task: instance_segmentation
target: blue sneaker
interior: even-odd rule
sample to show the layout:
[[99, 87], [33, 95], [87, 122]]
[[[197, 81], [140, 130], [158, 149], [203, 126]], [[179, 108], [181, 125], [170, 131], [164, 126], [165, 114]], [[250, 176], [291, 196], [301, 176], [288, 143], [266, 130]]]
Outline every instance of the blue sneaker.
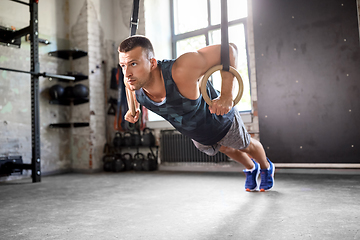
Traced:
[[251, 171], [245, 170], [242, 171], [246, 174], [245, 189], [247, 191], [256, 191], [258, 188], [258, 177], [260, 173], [260, 168], [259, 164], [252, 159], [255, 165], [255, 169]]
[[267, 159], [270, 165], [269, 169], [262, 169], [260, 170], [261, 176], [260, 191], [263, 192], [267, 190], [270, 190], [274, 185], [274, 179], [275, 165], [268, 159]]

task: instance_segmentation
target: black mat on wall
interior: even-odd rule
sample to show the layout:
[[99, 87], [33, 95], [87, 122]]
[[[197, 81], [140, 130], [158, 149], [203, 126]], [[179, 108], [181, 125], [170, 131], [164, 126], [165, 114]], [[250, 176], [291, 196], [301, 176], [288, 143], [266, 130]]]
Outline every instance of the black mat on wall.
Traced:
[[268, 155], [274, 162], [283, 163], [360, 163], [360, 57], [358, 17], [356, 0], [341, 1], [335, 0], [320, 0], [316, 1], [308, 0], [257, 0], [253, 2], [254, 31], [258, 98], [258, 106], [260, 130], [260, 137]]

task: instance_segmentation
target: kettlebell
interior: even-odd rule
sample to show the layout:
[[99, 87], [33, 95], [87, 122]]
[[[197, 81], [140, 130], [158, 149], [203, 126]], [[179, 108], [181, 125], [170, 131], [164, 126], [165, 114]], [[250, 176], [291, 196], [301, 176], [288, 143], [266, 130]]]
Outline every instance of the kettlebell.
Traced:
[[122, 143], [122, 136], [120, 132], [116, 132], [113, 140], [113, 144], [115, 148], [117, 148], [121, 147]]
[[158, 166], [157, 160], [153, 154], [152, 153], [148, 153], [147, 155], [147, 159], [144, 159], [143, 163], [142, 167], [143, 165], [143, 170], [146, 171], [153, 171], [157, 170]]
[[132, 163], [132, 168], [136, 171], [141, 171], [142, 169], [142, 164], [144, 160], [145, 157], [144, 156], [142, 153], [136, 153], [134, 156]]
[[125, 166], [124, 170], [127, 171], [133, 170], [132, 169], [132, 163], [133, 159], [131, 154], [129, 153], [125, 153], [122, 155], [122, 159], [123, 161]]
[[143, 130], [142, 141], [142, 145], [145, 146], [155, 146], [155, 137], [152, 132], [152, 129], [148, 128], [146, 128]]
[[141, 144], [141, 138], [140, 131], [135, 131], [132, 133], [132, 137], [134, 146], [140, 146]]
[[113, 162], [115, 159], [114, 155], [106, 155], [102, 158], [103, 164], [104, 162], [103, 167], [104, 171], [109, 172], [111, 172], [113, 168]]
[[132, 134], [129, 132], [125, 132], [124, 135], [124, 142], [125, 146], [131, 146], [133, 145], [132, 138]]
[[113, 162], [112, 161], [113, 165], [112, 168], [113, 172], [119, 172], [123, 170], [124, 168], [125, 167], [123, 162], [121, 158], [121, 155], [117, 154], [116, 156], [115, 154], [115, 158]]

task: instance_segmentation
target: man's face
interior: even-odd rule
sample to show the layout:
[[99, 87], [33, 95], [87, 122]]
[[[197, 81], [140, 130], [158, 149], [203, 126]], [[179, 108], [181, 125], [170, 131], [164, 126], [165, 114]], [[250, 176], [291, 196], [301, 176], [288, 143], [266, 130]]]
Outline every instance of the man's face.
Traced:
[[137, 47], [127, 52], [119, 52], [119, 63], [122, 68], [124, 76], [124, 82], [127, 87], [131, 90], [137, 90], [143, 87], [147, 82], [149, 78], [151, 69], [151, 63], [147, 56], [146, 52], [144, 52], [141, 47]]

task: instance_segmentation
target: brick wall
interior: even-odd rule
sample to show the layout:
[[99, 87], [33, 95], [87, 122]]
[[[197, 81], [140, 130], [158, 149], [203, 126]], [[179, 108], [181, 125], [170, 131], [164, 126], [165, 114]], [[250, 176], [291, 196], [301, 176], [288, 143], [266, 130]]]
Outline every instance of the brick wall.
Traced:
[[[81, 9], [75, 22], [71, 27], [71, 42], [74, 47], [87, 51], [88, 55], [87, 57], [73, 62], [73, 68], [78, 71], [85, 72], [89, 75], [88, 85], [90, 93], [89, 100], [89, 104], [83, 104], [78, 106], [74, 106], [72, 110], [72, 118], [77, 120], [88, 121], [91, 126], [84, 128], [72, 129], [72, 166], [75, 171], [94, 171], [102, 169], [103, 148], [106, 141], [106, 123], [109, 131], [108, 141], [112, 139], [115, 131], [112, 127], [114, 117], [106, 115], [107, 107], [105, 96], [105, 89], [107, 96], [117, 97], [117, 92], [109, 89], [111, 68], [116, 66], [118, 62], [117, 45], [129, 35], [129, 25], [132, 8], [132, 1], [123, 0], [121, 1], [113, 1], [113, 4], [107, 5], [102, 5], [100, 0], [84, 0]], [[104, 14], [108, 14], [113, 12], [114, 18], [109, 20], [114, 22], [113, 29], [107, 27], [111, 22], [107, 21]], [[144, 21], [140, 21], [140, 24], [136, 34], [144, 34], [145, 30], [145, 26]], [[144, 19], [144, 12], [143, 1], [140, 1], [139, 19]], [[106, 31], [115, 31], [117, 34], [112, 34]], [[104, 37], [109, 35], [110, 39]], [[78, 4], [79, 2], [69, 4]]]
[[[61, 82], [40, 77], [40, 120], [41, 164], [43, 174], [76, 170], [81, 171], [94, 171], [102, 168], [102, 152], [105, 141], [105, 112], [104, 83], [110, 84], [110, 69], [116, 66], [118, 59], [116, 50], [119, 43], [129, 35], [129, 16], [132, 9], [132, 1], [124, 0], [120, 1], [114, 0], [105, 1], [95, 0], [50, 0], [39, 2], [39, 37], [51, 41], [50, 45], [39, 44], [40, 71], [57, 74], [64, 74], [69, 71], [74, 71], [89, 75], [89, 80], [79, 82], [89, 87], [90, 93], [90, 102], [75, 106], [49, 105], [50, 98], [48, 92], [49, 88], [55, 84], [66, 86], [75, 84]], [[30, 75], [4, 71], [0, 71], [0, 78], [0, 141], [0, 156], [21, 155], [26, 163], [31, 163], [31, 157], [30, 79]], [[0, 66], [30, 71], [30, 45], [23, 37], [21, 48], [16, 48], [0, 45]], [[0, 14], [0, 25], [20, 29], [29, 24], [29, 11], [27, 7], [10, 1], [0, 1], [0, 9], [8, 9]], [[89, 56], [71, 61], [48, 56], [48, 52], [74, 48], [89, 52]], [[69, 129], [55, 128], [49, 128], [49, 124], [64, 122], [89, 122], [91, 126], [87, 127]], [[143, 1], [141, 1], [139, 34], [145, 34]], [[108, 91], [108, 95], [116, 96], [116, 91], [112, 92]], [[113, 118], [107, 116], [111, 127]], [[31, 171], [25, 172], [25, 176], [29, 176]], [[110, 140], [114, 131], [110, 131]], [[101, 63], [104, 59], [106, 64]]]

